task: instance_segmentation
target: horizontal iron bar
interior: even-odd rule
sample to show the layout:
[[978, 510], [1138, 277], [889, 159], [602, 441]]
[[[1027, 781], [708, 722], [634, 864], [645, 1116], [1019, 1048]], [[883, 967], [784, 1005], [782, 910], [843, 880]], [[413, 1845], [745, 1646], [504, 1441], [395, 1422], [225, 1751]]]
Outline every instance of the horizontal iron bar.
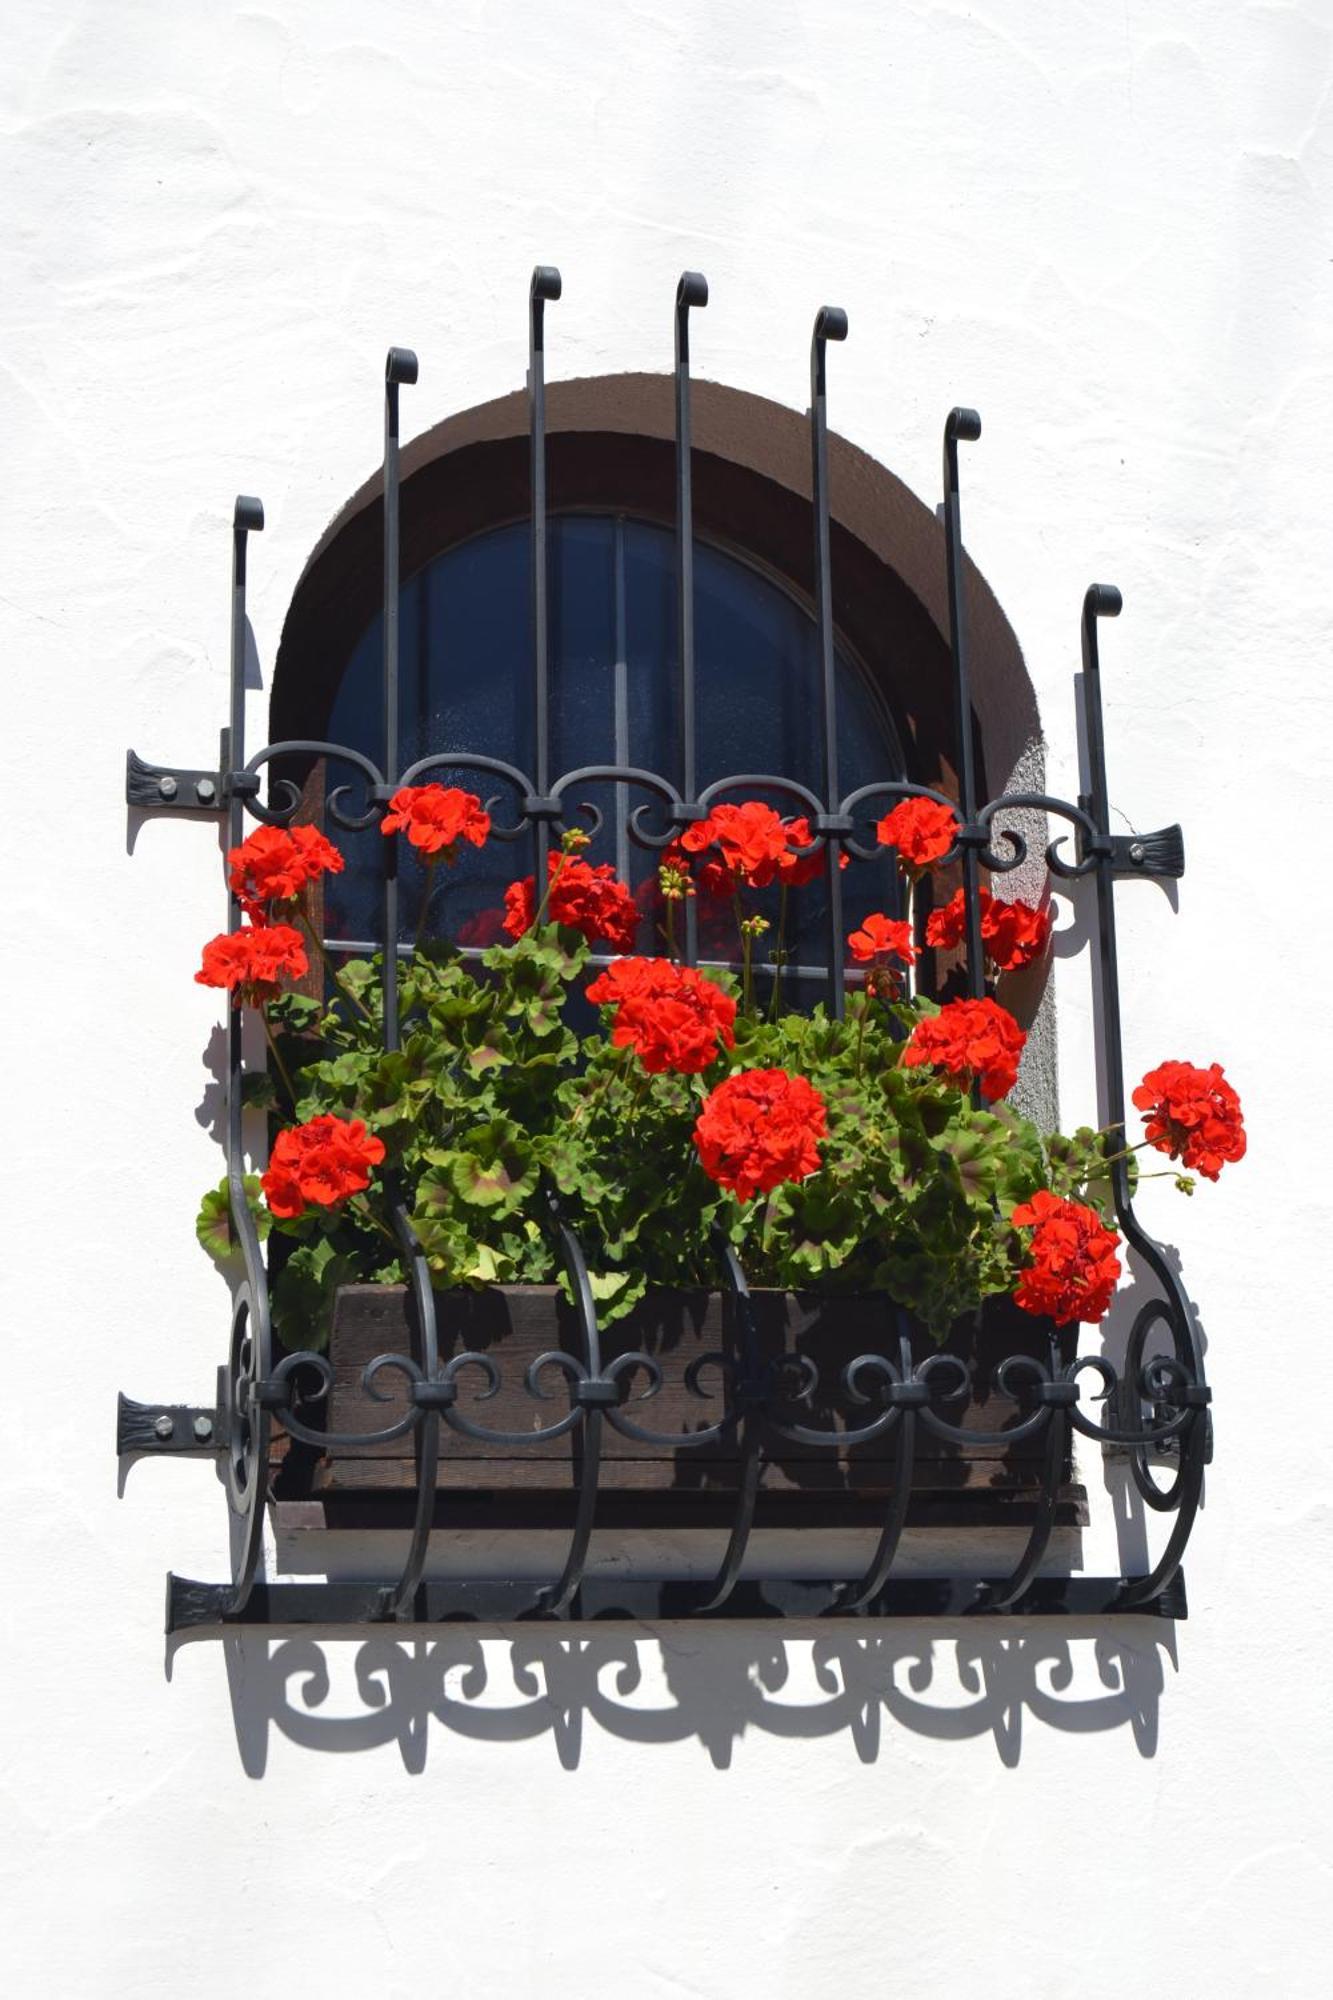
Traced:
[[[1183, 1620], [1187, 1611], [1183, 1577], [1179, 1573], [1159, 1598], [1147, 1604], [1124, 1603], [1125, 1591], [1139, 1579], [1122, 1577], [1039, 1577], [1014, 1606], [998, 1612], [986, 1603], [987, 1588], [998, 1578], [892, 1578], [861, 1612], [839, 1613], [836, 1607], [846, 1581], [765, 1580], [739, 1583], [717, 1612], [700, 1611], [710, 1588], [709, 1582], [586, 1577], [565, 1617], [576, 1622], [711, 1619], [915, 1618], [1028, 1616], [1093, 1617], [1130, 1614]], [[225, 1616], [233, 1588], [167, 1574], [166, 1628], [167, 1634], [246, 1627], [382, 1625], [383, 1583], [334, 1582], [256, 1583], [240, 1618]], [[393, 1624], [558, 1622], [541, 1610], [549, 1585], [540, 1580], [515, 1581], [458, 1579], [426, 1582], [418, 1588], [411, 1612]]]
[[[348, 953], [359, 956], [372, 956], [381, 950], [379, 941], [325, 937], [322, 941], [326, 950], [332, 953]], [[827, 965], [785, 961], [783, 968], [783, 979], [794, 977], [826, 982], [828, 975]], [[740, 963], [739, 955], [735, 960], [700, 958], [697, 963], [701, 969], [732, 970]], [[589, 966], [609, 966], [619, 954], [592, 951], [586, 961]], [[488, 946], [457, 946], [458, 955], [465, 959], [480, 960]], [[414, 941], [399, 941], [396, 955], [401, 959], [411, 958], [416, 948]], [[753, 977], [773, 977], [773, 964], [756, 964], [753, 968]]]
[[121, 1393], [118, 1397], [116, 1435], [118, 1456], [136, 1453], [152, 1453], [166, 1455], [209, 1456], [225, 1449], [229, 1441], [224, 1411], [218, 1407], [138, 1403]]

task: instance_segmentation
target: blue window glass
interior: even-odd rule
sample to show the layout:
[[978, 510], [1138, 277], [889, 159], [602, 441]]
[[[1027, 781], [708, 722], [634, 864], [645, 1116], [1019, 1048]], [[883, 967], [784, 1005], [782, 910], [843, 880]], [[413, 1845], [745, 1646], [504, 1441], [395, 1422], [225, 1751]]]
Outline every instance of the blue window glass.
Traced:
[[[550, 526], [550, 667], [553, 776], [595, 764], [633, 765], [680, 782], [673, 536], [655, 523], [609, 514], [553, 516]], [[402, 585], [400, 620], [402, 764], [443, 751], [488, 755], [533, 770], [528, 526], [521, 523], [480, 534], [440, 555]], [[697, 765], [700, 788], [733, 773], [782, 774], [823, 795], [817, 634], [810, 612], [772, 577], [715, 546], [696, 548]], [[533, 870], [533, 840], [528, 834], [464, 853], [454, 871], [438, 871], [425, 927], [469, 944], [486, 944], [498, 933], [506, 885]], [[886, 709], [864, 669], [840, 651], [837, 659], [840, 773], [843, 790], [905, 774], [902, 751]], [[652, 892], [658, 855], [634, 841], [629, 814], [642, 805], [653, 829], [666, 825], [644, 788], [602, 783], [577, 789], [597, 829], [588, 859], [613, 862], [646, 909], [639, 949], [660, 949]], [[382, 625], [378, 616], [358, 639], [347, 660], [330, 718], [330, 738], [379, 753]], [[374, 937], [380, 834], [338, 835], [348, 862], [346, 874], [329, 880], [325, 921], [331, 940], [353, 942]], [[790, 897], [787, 944], [809, 981], [821, 976], [826, 960], [823, 887], [817, 881]], [[898, 888], [892, 867], [855, 862], [845, 877], [847, 928], [873, 909], [895, 911]], [[477, 791], [491, 803], [498, 826], [515, 824], [519, 795], [496, 776], [461, 765], [430, 776]], [[731, 911], [700, 909], [702, 958], [735, 959], [737, 947]], [[418, 928], [424, 871], [405, 857], [402, 868], [405, 940]], [[730, 797], [763, 796], [786, 816], [802, 809], [791, 796], [757, 787]]]

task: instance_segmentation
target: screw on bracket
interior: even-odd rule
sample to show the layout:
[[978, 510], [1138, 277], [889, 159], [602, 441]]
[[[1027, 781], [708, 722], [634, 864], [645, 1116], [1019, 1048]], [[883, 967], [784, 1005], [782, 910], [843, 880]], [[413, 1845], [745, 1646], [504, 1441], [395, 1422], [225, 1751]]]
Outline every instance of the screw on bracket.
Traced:
[[222, 810], [222, 778], [220, 772], [176, 767], [162, 767], [145, 762], [132, 749], [127, 753], [125, 794], [127, 804], [141, 808], [194, 813], [216, 813]]
[[117, 1407], [117, 1452], [120, 1457], [141, 1452], [156, 1455], [209, 1456], [226, 1447], [229, 1434], [228, 1415], [221, 1406], [143, 1404], [121, 1395]]

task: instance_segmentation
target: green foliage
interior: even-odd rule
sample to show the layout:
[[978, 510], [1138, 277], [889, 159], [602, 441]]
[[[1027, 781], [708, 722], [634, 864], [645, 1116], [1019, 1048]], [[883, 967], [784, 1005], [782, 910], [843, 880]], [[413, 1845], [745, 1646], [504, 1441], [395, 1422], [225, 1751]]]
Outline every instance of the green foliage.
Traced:
[[[273, 1285], [275, 1328], [288, 1345], [322, 1345], [338, 1283], [403, 1278], [385, 1187], [399, 1189], [437, 1286], [566, 1281], [551, 1213], [553, 1200], [584, 1246], [602, 1319], [620, 1318], [651, 1287], [716, 1285], [719, 1232], [735, 1246], [752, 1284], [836, 1292], [888, 1291], [942, 1337], [958, 1314], [1013, 1286], [1023, 1246], [1008, 1216], [1040, 1188], [1110, 1207], [1106, 1140], [1089, 1130], [1046, 1138], [1007, 1104], [983, 1109], [934, 1069], [900, 1066], [904, 1034], [934, 1003], [890, 1004], [855, 994], [847, 1017], [738, 1014], [734, 1044], [702, 1076], [648, 1075], [633, 1050], [612, 1047], [605, 1027], [580, 1041], [569, 1025], [570, 997], [586, 983], [588, 950], [577, 933], [547, 924], [469, 964], [437, 943], [415, 953], [400, 975], [401, 1048], [386, 1055], [380, 1038], [380, 960], [345, 964], [332, 1005], [288, 994], [268, 1010], [297, 1100], [280, 1083], [265, 1097], [280, 1125], [326, 1113], [363, 1120], [387, 1150], [368, 1195], [271, 1224], [291, 1244]], [[818, 1172], [745, 1203], [719, 1188], [700, 1167], [693, 1132], [705, 1096], [731, 1071], [779, 1067], [807, 1078], [825, 1099], [828, 1123]], [[199, 1240], [220, 1260], [233, 1253], [225, 1185], [203, 1199]], [[270, 1221], [251, 1176], [246, 1189], [261, 1224]], [[716, 983], [735, 995], [738, 982], [721, 972]]]

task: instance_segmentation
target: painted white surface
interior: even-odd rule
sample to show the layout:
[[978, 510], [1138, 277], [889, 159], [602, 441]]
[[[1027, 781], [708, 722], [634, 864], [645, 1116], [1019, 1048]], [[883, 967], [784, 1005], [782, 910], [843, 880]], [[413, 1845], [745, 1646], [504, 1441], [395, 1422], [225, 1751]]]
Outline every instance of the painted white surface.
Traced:
[[[1329, 6], [793, 4], [333, 4], [24, 0], [8, 11], [0, 83], [0, 403], [6, 815], [6, 1373], [0, 1454], [4, 1603], [0, 1872], [7, 1994], [459, 1993], [466, 1995], [1114, 1995], [1165, 1982], [1217, 1996], [1321, 1993], [1330, 1941], [1330, 1477], [1327, 1469], [1328, 955], [1322, 852], [1329, 794], [1330, 38]], [[1138, 826], [1183, 821], [1190, 859], [1176, 914], [1155, 888], [1122, 895], [1130, 1074], [1167, 1055], [1225, 1059], [1246, 1101], [1252, 1156], [1189, 1205], [1153, 1193], [1146, 1217], [1180, 1246], [1209, 1337], [1219, 1450], [1188, 1568], [1192, 1616], [1180, 1629], [900, 1628], [851, 1642], [750, 1630], [344, 1645], [185, 1649], [163, 1677], [161, 1573], [221, 1574], [224, 1505], [203, 1466], [139, 1468], [118, 1502], [110, 1450], [114, 1394], [202, 1396], [222, 1349], [225, 1299], [190, 1235], [196, 1193], [219, 1169], [196, 1106], [217, 1007], [190, 975], [221, 908], [214, 834], [158, 821], [126, 856], [122, 752], [207, 763], [222, 713], [231, 495], [260, 491], [270, 523], [253, 560], [252, 618], [267, 662], [305, 552], [378, 455], [378, 373], [391, 340], [421, 351], [410, 428], [522, 381], [526, 274], [541, 259], [566, 274], [549, 341], [551, 374], [667, 365], [675, 274], [697, 265], [714, 289], [696, 332], [697, 371], [802, 405], [810, 314], [826, 298], [849, 308], [853, 336], [831, 362], [834, 424], [934, 500], [945, 410], [973, 401], [987, 424], [964, 475], [968, 543], [1021, 636], [1046, 718], [1053, 788], [1071, 791], [1078, 601], [1092, 576], [1121, 583], [1127, 611], [1103, 637], [1113, 791]], [[1065, 1117], [1091, 1109], [1084, 976], [1075, 968], [1059, 998]], [[1281, 1422], [1263, 1427], [1263, 1383], [1280, 1385]]]

